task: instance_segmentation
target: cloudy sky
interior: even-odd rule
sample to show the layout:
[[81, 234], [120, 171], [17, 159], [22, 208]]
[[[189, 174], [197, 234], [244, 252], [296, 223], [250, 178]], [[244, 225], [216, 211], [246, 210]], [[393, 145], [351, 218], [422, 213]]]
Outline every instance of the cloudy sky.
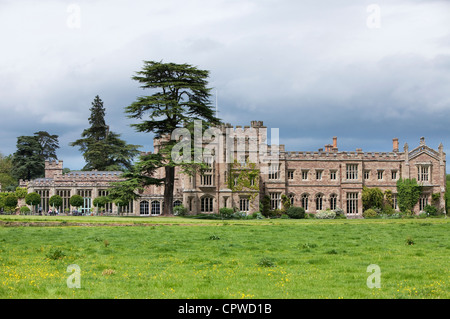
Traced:
[[248, 125], [251, 120], [261, 120], [270, 128], [280, 128], [280, 141], [290, 151], [316, 151], [337, 136], [339, 150], [392, 151], [392, 138], [398, 137], [401, 148], [406, 141], [411, 149], [417, 146], [421, 136], [425, 136], [427, 144], [436, 149], [441, 141], [447, 154], [450, 145], [450, 1], [446, 0], [279, 0], [137, 1], [113, 0], [67, 1], [57, 0], [23, 1], [0, 0], [0, 137], [0, 152], [4, 155], [13, 154], [18, 136], [45, 130], [60, 137], [60, 147], [56, 155], [72, 170], [81, 168], [85, 164], [79, 150], [69, 146], [88, 125], [91, 103], [97, 94], [105, 102], [107, 123], [129, 143], [143, 145], [142, 150], [152, 150], [152, 135], [133, 131], [123, 109], [133, 102], [137, 96], [146, 94], [131, 77], [140, 70], [145, 60], [192, 64], [210, 71], [210, 85], [217, 94], [219, 117], [234, 125]]

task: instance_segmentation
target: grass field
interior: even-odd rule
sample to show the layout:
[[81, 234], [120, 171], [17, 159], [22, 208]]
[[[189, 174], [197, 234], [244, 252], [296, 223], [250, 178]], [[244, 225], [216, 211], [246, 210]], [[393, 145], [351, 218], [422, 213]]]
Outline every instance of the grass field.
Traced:
[[[93, 217], [67, 217], [1, 216], [0, 239], [0, 298], [182, 298], [389, 298], [449, 298], [449, 262], [450, 244], [448, 219], [350, 220], [243, 220], [235, 221], [199, 220], [183, 218]], [[71, 263], [80, 266], [81, 289], [68, 288], [67, 279], [72, 274], [66, 271]], [[369, 288], [366, 281], [371, 274], [366, 268], [373, 263], [379, 266], [381, 288]], [[46, 223], [41, 227], [30, 227], [38, 223]]]

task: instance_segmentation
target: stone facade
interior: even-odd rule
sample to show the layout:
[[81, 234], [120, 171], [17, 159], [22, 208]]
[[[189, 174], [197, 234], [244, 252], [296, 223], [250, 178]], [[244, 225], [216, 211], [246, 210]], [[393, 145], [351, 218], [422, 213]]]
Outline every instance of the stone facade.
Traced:
[[[229, 124], [221, 126], [215, 140], [210, 145], [222, 144], [226, 147], [216, 149], [217, 154], [212, 152], [210, 170], [191, 176], [183, 174], [177, 166], [174, 190], [174, 205], [183, 204], [191, 214], [202, 212], [207, 213], [218, 213], [221, 207], [229, 207], [249, 213], [257, 211], [263, 195], [270, 195], [272, 209], [281, 208], [281, 195], [286, 194], [294, 206], [303, 206], [310, 214], [320, 210], [341, 208], [348, 217], [359, 217], [362, 213], [362, 202], [361, 197], [363, 187], [378, 187], [383, 191], [392, 190], [396, 210], [396, 183], [399, 178], [416, 178], [423, 186], [423, 195], [414, 210], [417, 214], [427, 204], [431, 204], [433, 194], [440, 194], [439, 205], [444, 208], [445, 202], [444, 197], [446, 186], [446, 159], [442, 144], [435, 150], [426, 145], [425, 139], [421, 138], [418, 146], [411, 150], [406, 143], [400, 153], [398, 138], [392, 139], [392, 152], [363, 152], [361, 148], [351, 152], [338, 150], [337, 137], [333, 137], [333, 142], [314, 152], [291, 152], [285, 151], [284, 145], [267, 145], [267, 152], [276, 151], [278, 160], [275, 164], [261, 159], [261, 149], [253, 149], [249, 144], [265, 145], [266, 128], [261, 121], [252, 121], [250, 126], [232, 128]], [[28, 181], [21, 181], [21, 186], [26, 186], [31, 191], [37, 191], [43, 197], [42, 206], [44, 210], [48, 208], [48, 198], [55, 194], [64, 195], [65, 201], [73, 194], [81, 194], [85, 199], [84, 211], [88, 211], [95, 197], [107, 194], [110, 182], [120, 180], [120, 172], [87, 172], [77, 171], [62, 175], [62, 161], [57, 162], [46, 162], [45, 178]], [[141, 197], [129, 206], [125, 211], [131, 214], [141, 216], [151, 216], [162, 214], [164, 187], [149, 186], [141, 193]], [[245, 151], [238, 154], [236, 136], [244, 136]], [[117, 213], [117, 208], [111, 203], [106, 211]], [[155, 153], [160, 149], [160, 140], [154, 140]], [[164, 168], [156, 172], [156, 177], [163, 178]], [[233, 160], [221, 161], [217, 158], [227, 158], [232, 153]], [[228, 148], [235, 147], [230, 154]]]

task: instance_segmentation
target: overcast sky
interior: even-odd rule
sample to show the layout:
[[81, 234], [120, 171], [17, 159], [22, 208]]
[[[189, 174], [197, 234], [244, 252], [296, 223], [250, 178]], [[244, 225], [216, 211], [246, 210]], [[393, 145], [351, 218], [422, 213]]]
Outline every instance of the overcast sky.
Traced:
[[270, 128], [280, 128], [280, 141], [289, 151], [316, 151], [337, 136], [339, 150], [392, 151], [392, 138], [399, 138], [401, 151], [406, 141], [411, 149], [418, 146], [420, 137], [424, 136], [428, 145], [436, 150], [441, 141], [447, 154], [450, 144], [450, 1], [414, 0], [312, 0], [166, 1], [123, 1], [117, 0], [63, 1], [59, 0], [19, 1], [0, 0], [0, 135], [0, 153], [7, 155], [15, 152], [17, 137], [43, 130], [59, 135], [60, 147], [57, 154], [71, 170], [83, 168], [84, 162], [79, 149], [68, 146], [88, 125], [89, 109], [95, 96], [99, 95], [105, 105], [107, 125], [129, 143], [143, 145], [142, 150], [153, 150], [152, 135], [133, 131], [123, 109], [133, 102], [137, 96], [146, 94], [131, 77], [140, 70], [145, 60], [191, 64], [210, 71], [210, 85], [217, 94], [219, 117], [234, 125], [249, 125], [251, 120], [261, 120]]

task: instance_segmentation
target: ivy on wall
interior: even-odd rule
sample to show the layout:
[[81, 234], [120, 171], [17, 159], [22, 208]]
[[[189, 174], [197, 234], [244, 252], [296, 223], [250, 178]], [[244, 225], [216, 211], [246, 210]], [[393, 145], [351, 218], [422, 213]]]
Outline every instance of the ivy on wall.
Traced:
[[228, 187], [234, 192], [242, 192], [249, 191], [245, 195], [249, 197], [250, 205], [254, 206], [252, 203], [254, 199], [258, 196], [259, 192], [253, 192], [259, 190], [260, 170], [256, 168], [256, 164], [247, 162], [245, 166], [243, 166], [235, 160], [235, 163], [229, 164]]

